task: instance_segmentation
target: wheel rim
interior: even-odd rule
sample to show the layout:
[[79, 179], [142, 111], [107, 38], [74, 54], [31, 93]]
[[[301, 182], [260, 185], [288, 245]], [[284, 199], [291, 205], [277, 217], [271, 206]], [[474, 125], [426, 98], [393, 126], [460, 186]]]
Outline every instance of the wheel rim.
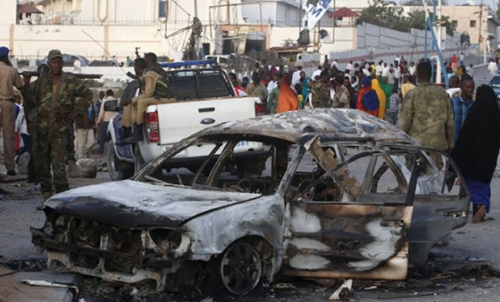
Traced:
[[114, 180], [118, 178], [119, 177], [119, 173], [116, 169], [116, 159], [117, 161], [116, 155], [115, 155], [113, 146], [108, 146], [107, 159], [108, 171], [110, 175], [110, 177]]
[[257, 286], [262, 274], [262, 264], [261, 257], [258, 251], [248, 243], [236, 243], [229, 248], [224, 254], [221, 263], [220, 272], [222, 281], [226, 289], [233, 294], [242, 295], [246, 294], [253, 290]]

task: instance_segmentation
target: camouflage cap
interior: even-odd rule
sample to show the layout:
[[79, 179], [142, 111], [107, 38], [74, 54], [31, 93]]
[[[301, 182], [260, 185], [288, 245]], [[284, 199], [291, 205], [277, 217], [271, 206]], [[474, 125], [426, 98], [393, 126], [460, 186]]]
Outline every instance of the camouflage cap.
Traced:
[[48, 59], [49, 61], [55, 58], [62, 58], [62, 54], [60, 50], [56, 49], [52, 49], [54, 50], [50, 50], [48, 55]]

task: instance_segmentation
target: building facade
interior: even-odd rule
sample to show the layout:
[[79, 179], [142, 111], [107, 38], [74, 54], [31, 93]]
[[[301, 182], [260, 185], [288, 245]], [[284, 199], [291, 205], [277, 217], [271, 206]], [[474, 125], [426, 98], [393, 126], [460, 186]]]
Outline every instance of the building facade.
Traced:
[[[17, 14], [15, 1], [5, 1], [0, 19], [0, 45], [7, 45], [18, 58], [36, 58], [41, 59], [46, 56], [50, 49], [59, 48], [65, 53], [82, 55], [90, 59], [115, 59], [119, 61], [125, 61], [127, 57], [133, 58], [136, 47], [140, 47], [140, 53], [152, 51], [160, 56], [181, 57], [189, 39], [194, 18], [198, 17], [203, 27], [198, 46], [207, 54], [247, 53], [253, 50], [258, 51], [271, 48], [296, 44], [299, 37], [303, 13], [301, 7], [306, 0], [112, 0], [30, 0], [45, 14], [25, 16]], [[326, 13], [310, 36], [312, 47], [307, 50], [316, 50], [323, 54], [342, 51], [348, 51], [365, 47], [365, 39], [361, 40], [355, 20], [344, 24], [338, 20], [335, 25], [332, 18]], [[468, 31], [472, 44], [479, 39], [479, 25], [483, 26], [482, 31], [493, 33], [496, 37], [495, 20], [491, 18], [491, 12], [483, 5], [482, 23], [479, 22], [479, 6], [470, 6], [466, 8], [452, 6], [443, 8], [443, 15], [449, 14], [451, 21], [455, 20], [458, 32]], [[369, 0], [355, 0], [345, 1], [337, 0], [332, 2], [328, 12], [333, 12], [333, 7], [340, 8], [345, 6], [358, 11], [368, 6]], [[381, 40], [380, 45], [368, 45], [372, 48], [390, 47], [392, 36]], [[318, 33], [321, 28], [329, 35], [320, 37]], [[421, 8], [405, 7], [408, 11]], [[477, 17], [474, 28], [472, 19]], [[450, 9], [454, 14], [448, 13], [445, 9]], [[462, 27], [463, 22], [469, 26]]]

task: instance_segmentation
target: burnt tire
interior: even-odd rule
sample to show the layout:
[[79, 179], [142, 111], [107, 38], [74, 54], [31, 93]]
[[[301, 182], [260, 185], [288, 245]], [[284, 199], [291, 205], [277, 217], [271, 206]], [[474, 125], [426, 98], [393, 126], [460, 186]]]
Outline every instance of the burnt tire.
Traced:
[[106, 146], [106, 158], [109, 176], [110, 176], [111, 180], [116, 181], [124, 180], [130, 178], [133, 174], [134, 170], [131, 164], [124, 162], [118, 159], [115, 152], [114, 145], [113, 141], [109, 141]]
[[257, 287], [263, 274], [263, 263], [261, 254], [251, 244], [244, 241], [237, 241], [230, 246], [218, 257], [217, 266], [217, 271], [219, 276], [219, 280], [225, 290], [235, 295], [244, 295], [249, 293]]

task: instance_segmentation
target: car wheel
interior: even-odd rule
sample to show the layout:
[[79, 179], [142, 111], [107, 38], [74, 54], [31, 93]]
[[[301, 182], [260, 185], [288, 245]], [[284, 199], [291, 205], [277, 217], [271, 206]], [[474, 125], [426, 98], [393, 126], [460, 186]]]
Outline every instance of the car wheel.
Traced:
[[134, 148], [134, 172], [136, 173], [142, 169], [145, 165], [145, 162], [141, 154], [139, 146], [135, 145]]
[[240, 241], [231, 245], [221, 256], [219, 260], [219, 269], [220, 278], [226, 290], [235, 295], [244, 295], [250, 292], [258, 285], [262, 275], [263, 269], [262, 257], [258, 251], [250, 244], [246, 242]]
[[107, 162], [108, 172], [110, 176], [111, 180], [116, 181], [122, 180], [130, 178], [133, 174], [133, 170], [128, 163], [123, 162], [118, 159], [115, 153], [114, 145], [113, 141], [109, 141], [106, 146], [106, 156]]

